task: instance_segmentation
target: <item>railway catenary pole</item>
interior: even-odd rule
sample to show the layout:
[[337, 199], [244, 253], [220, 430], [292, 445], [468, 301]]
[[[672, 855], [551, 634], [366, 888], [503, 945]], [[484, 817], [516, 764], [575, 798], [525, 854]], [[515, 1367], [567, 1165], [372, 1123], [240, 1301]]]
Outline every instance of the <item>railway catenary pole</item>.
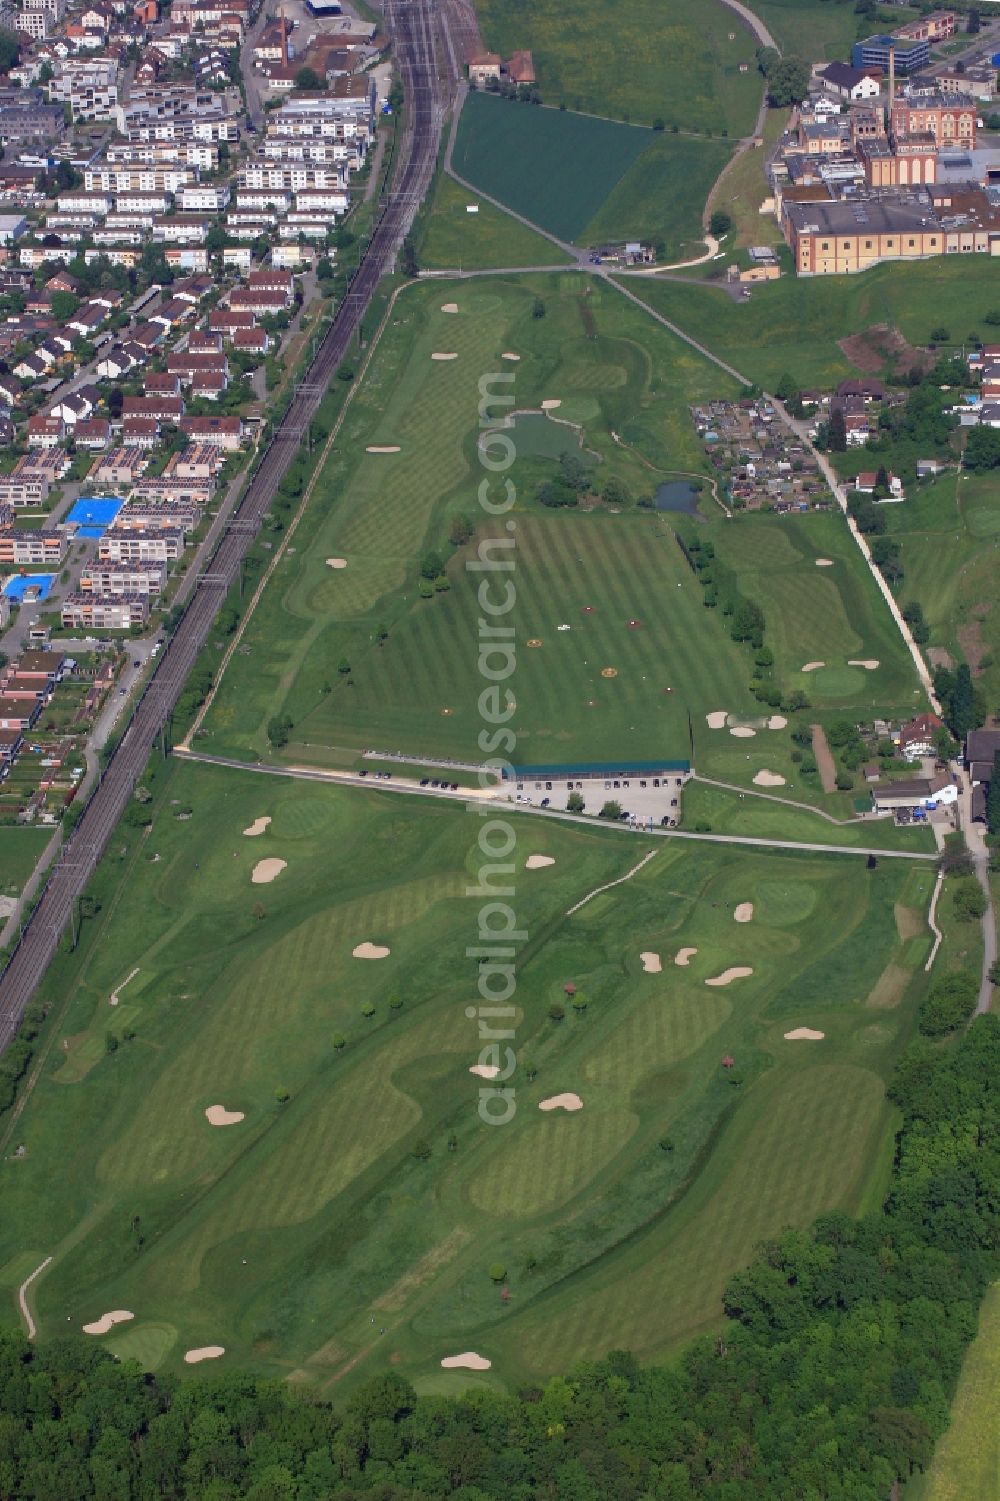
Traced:
[[13, 1041], [25, 1009], [40, 982], [75, 909], [75, 905], [104, 850], [208, 636], [222, 595], [239, 577], [242, 561], [299, 447], [299, 437], [312, 418], [383, 277], [391, 271], [414, 214], [432, 180], [443, 120], [437, 97], [434, 37], [429, 0], [386, 0], [385, 19], [400, 64], [407, 110], [395, 181], [351, 285], [285, 415], [265, 447], [231, 525], [222, 532], [215, 551], [130, 718], [126, 728], [78, 824], [62, 850], [35, 909], [0, 976], [0, 1053]]

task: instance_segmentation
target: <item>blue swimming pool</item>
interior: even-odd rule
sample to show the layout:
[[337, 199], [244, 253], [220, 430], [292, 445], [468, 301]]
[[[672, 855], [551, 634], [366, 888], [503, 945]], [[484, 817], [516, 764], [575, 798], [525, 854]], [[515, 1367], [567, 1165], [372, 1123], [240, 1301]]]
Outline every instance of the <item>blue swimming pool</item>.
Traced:
[[106, 497], [97, 498], [81, 497], [75, 503], [66, 517], [66, 524], [75, 526], [80, 537], [100, 538], [106, 529], [112, 524], [125, 503], [122, 498]]
[[16, 602], [21, 602], [28, 591], [34, 589], [38, 590], [38, 599], [43, 600], [48, 596], [56, 576], [52, 574], [33, 574], [13, 577], [9, 578], [3, 590], [5, 597]]

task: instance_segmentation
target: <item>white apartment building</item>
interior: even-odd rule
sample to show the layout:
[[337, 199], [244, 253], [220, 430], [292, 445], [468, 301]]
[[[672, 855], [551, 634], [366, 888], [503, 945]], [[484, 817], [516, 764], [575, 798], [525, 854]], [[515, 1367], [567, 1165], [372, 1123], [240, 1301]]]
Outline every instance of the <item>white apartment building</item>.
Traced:
[[295, 196], [295, 208], [297, 212], [308, 212], [326, 214], [332, 217], [346, 212], [349, 204], [349, 194], [343, 190], [330, 191], [323, 189], [310, 189], [297, 192]]
[[117, 111], [117, 86], [118, 66], [115, 58], [73, 58], [57, 63], [55, 74], [48, 84], [49, 102], [69, 104], [74, 122], [114, 119]]
[[198, 183], [186, 186], [179, 196], [179, 207], [183, 213], [220, 212], [227, 208], [230, 198], [230, 187]]
[[118, 195], [130, 192], [136, 192], [145, 194], [165, 192], [175, 194], [195, 179], [191, 168], [181, 167], [95, 164], [84, 169], [85, 185], [89, 191], [105, 191]]
[[135, 530], [121, 531], [111, 527], [98, 542], [98, 557], [100, 561], [165, 563], [179, 558], [183, 550], [183, 533], [179, 528], [145, 531]]
[[305, 189], [343, 190], [345, 184], [345, 174], [340, 167], [306, 164], [277, 164], [258, 163], [245, 166], [239, 170], [237, 177], [239, 189], [258, 190], [266, 188], [298, 192]]

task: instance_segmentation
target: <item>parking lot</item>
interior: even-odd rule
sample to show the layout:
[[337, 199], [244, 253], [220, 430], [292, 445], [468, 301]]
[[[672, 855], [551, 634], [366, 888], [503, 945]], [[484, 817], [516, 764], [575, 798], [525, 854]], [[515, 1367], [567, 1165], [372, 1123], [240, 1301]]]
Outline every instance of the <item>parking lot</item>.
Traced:
[[643, 774], [629, 773], [581, 776], [564, 775], [538, 776], [504, 784], [509, 800], [532, 806], [565, 810], [570, 794], [576, 792], [583, 800], [583, 811], [596, 816], [608, 801], [619, 803], [623, 821], [635, 826], [673, 826], [680, 821], [683, 786], [691, 773], [658, 773], [654, 771]]

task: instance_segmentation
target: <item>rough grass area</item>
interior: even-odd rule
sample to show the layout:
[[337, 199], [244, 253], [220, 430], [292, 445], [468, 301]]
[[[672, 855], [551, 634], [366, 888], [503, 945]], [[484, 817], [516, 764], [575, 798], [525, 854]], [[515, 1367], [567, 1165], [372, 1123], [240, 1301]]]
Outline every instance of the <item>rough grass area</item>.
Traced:
[[23, 888], [44, 848], [53, 835], [53, 829], [15, 825], [1, 825], [0, 830], [0, 896], [17, 896]]
[[[465, 894], [482, 870], [478, 819], [366, 788], [339, 789], [175, 761], [160, 774], [149, 834], [121, 829], [91, 888], [100, 905], [75, 954], [60, 953], [45, 986], [61, 1009], [44, 1070], [17, 1125], [25, 1156], [0, 1158], [2, 1321], [15, 1323], [14, 1288], [46, 1251], [54, 1259], [33, 1290], [43, 1340], [117, 1308], [136, 1315], [106, 1338], [115, 1354], [184, 1375], [183, 1351], [218, 1342], [237, 1365], [340, 1390], [390, 1367], [419, 1382], [442, 1382], [441, 1356], [476, 1348], [495, 1363], [490, 1379], [507, 1383], [567, 1368], [575, 1357], [626, 1345], [657, 1359], [690, 1332], [719, 1324], [721, 1287], [760, 1239], [836, 1206], [854, 1210], [883, 1193], [891, 1123], [882, 1085], [912, 1026], [904, 978], [895, 1007], [874, 1013], [864, 1003], [889, 963], [907, 964], [897, 912], [906, 910], [908, 934], [924, 913], [933, 870], [853, 859], [662, 844], [637, 876], [565, 916], [579, 898], [627, 873], [651, 845], [600, 826], [582, 828], [509, 812], [517, 921], [526, 932], [509, 1023], [514, 1114], [502, 1131], [485, 1125], [479, 1113], [483, 1037], [473, 1010], [480, 901]], [[544, 1114], [538, 1104], [557, 1092], [577, 1092], [582, 1110]], [[786, 1043], [783, 1032], [805, 1024], [825, 1032], [823, 1044]], [[272, 884], [251, 883], [258, 861], [287, 862]], [[726, 989], [704, 984], [734, 964], [753, 971]], [[502, 1262], [513, 1299], [506, 1307], [487, 1269]], [[204, 1115], [215, 1104], [244, 1117], [214, 1128]], [[390, 950], [380, 962], [352, 957], [363, 940]], [[526, 872], [531, 853], [546, 853], [554, 864]], [[753, 901], [753, 921], [734, 923], [737, 905]], [[644, 970], [640, 953], [660, 954], [661, 972]], [[107, 998], [136, 969], [117, 1009]], [[686, 945], [698, 950], [683, 969], [672, 958]], [[272, 821], [252, 839], [242, 832], [264, 815]], [[438, 1390], [462, 1390], [461, 1373]]]
[[[461, 186], [443, 172], [437, 179], [419, 252], [419, 261], [424, 268], [460, 269], [531, 266], [557, 266], [568, 264], [568, 257], [552, 243]], [[477, 213], [468, 213], [468, 205], [477, 205]]]
[[636, 0], [612, 12], [591, 0], [478, 0], [477, 7], [485, 43], [505, 56], [519, 47], [532, 49], [539, 90], [546, 104], [648, 124], [659, 118], [684, 130], [713, 131], [735, 138], [751, 131], [763, 87], [755, 62], [755, 39], [739, 18], [714, 0], [672, 0], [668, 7], [655, 0]]
[[574, 113], [539, 109], [502, 100], [493, 94], [477, 93], [468, 97], [462, 112], [453, 160], [455, 171], [473, 185], [565, 241], [577, 240], [634, 163], [653, 140], [649, 130]]
[[1000, 1436], [992, 1419], [1000, 1402], [1000, 1284], [993, 1285], [982, 1304], [978, 1335], [967, 1352], [952, 1410], [952, 1424], [940, 1440], [927, 1474], [915, 1478], [903, 1490], [904, 1501], [995, 1501], [1000, 1464]]

